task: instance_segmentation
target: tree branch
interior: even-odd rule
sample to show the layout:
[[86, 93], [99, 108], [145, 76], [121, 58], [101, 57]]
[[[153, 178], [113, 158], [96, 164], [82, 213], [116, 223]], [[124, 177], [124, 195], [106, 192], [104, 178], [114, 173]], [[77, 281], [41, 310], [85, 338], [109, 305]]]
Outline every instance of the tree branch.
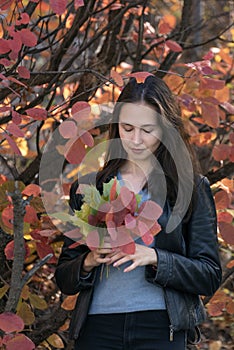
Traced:
[[211, 185], [216, 183], [216, 182], [221, 180], [227, 177], [229, 177], [233, 175], [234, 173], [234, 163], [227, 163], [222, 167], [215, 171], [209, 172], [206, 175], [208, 179], [209, 180]]
[[22, 277], [22, 273], [24, 265], [25, 253], [25, 245], [23, 233], [23, 226], [25, 211], [25, 204], [20, 191], [19, 190], [16, 181], [15, 187], [15, 191], [11, 195], [14, 208], [13, 210], [14, 216], [14, 221], [13, 225], [14, 231], [14, 259], [12, 269], [11, 281], [11, 285], [9, 293], [9, 297], [6, 304], [5, 309], [6, 312], [15, 312], [16, 310], [22, 289], [22, 283], [21, 285]]

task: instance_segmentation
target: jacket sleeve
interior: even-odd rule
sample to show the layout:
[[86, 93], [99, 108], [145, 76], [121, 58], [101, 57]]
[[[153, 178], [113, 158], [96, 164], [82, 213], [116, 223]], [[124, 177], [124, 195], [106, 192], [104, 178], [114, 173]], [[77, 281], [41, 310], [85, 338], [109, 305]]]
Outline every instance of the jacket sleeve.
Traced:
[[[64, 236], [64, 244], [58, 262], [55, 273], [55, 277], [57, 285], [64, 294], [71, 295], [75, 294], [80, 291], [84, 289], [92, 287], [94, 283], [95, 275], [95, 268], [88, 278], [82, 277], [81, 272], [84, 260], [86, 256], [90, 251], [86, 245], [79, 245], [73, 248], [72, 246], [75, 242], [68, 237]], [[71, 188], [70, 195], [70, 206], [72, 210], [79, 210], [82, 204], [82, 196], [75, 193], [78, 187], [78, 183], [74, 182]]]
[[152, 267], [146, 266], [146, 279], [154, 283], [160, 284], [161, 286], [175, 289], [184, 292], [201, 295], [213, 295], [220, 285], [222, 276], [221, 267], [219, 257], [217, 235], [217, 222], [215, 206], [208, 180], [204, 176], [197, 187], [197, 194], [190, 219], [186, 226], [186, 254], [185, 256], [166, 250], [156, 248], [156, 251], [158, 259], [156, 271], [153, 272]]

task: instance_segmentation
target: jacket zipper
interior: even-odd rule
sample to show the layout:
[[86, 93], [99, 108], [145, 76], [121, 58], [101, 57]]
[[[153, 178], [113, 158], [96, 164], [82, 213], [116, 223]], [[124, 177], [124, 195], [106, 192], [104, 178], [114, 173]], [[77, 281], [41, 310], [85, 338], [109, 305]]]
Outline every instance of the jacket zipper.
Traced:
[[172, 341], [174, 340], [174, 326], [172, 324], [170, 313], [168, 302], [168, 300], [165, 289], [164, 290], [164, 294], [166, 303], [168, 316], [170, 321], [169, 330], [169, 340]]
[[170, 336], [169, 337], [170, 341], [173, 341], [174, 331], [173, 325], [171, 325], [169, 326], [170, 330]]

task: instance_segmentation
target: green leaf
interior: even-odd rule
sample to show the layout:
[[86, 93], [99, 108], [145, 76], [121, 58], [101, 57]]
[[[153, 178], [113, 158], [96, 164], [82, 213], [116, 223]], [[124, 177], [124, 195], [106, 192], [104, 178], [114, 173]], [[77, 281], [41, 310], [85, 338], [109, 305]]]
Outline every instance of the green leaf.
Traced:
[[84, 202], [85, 202], [92, 208], [98, 210], [99, 207], [102, 201], [102, 198], [99, 192], [95, 186], [91, 185], [89, 186], [85, 186], [83, 191], [84, 197]]

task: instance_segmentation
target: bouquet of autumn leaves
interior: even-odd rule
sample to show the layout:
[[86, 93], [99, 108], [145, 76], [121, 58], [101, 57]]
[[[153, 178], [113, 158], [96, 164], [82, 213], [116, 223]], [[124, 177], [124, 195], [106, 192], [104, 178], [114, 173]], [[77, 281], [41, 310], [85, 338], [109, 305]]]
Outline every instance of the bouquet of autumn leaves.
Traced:
[[[160, 232], [161, 228], [157, 220], [162, 213], [161, 207], [152, 200], [148, 200], [141, 203], [141, 195], [135, 193], [131, 191], [125, 186], [120, 186], [118, 179], [114, 178], [109, 182], [103, 184], [103, 193], [101, 194], [94, 185], [79, 184], [78, 192], [83, 196], [83, 203], [80, 210], [76, 210], [74, 216], [65, 214], [68, 221], [72, 222], [77, 228], [64, 234], [77, 242], [74, 244], [86, 244], [92, 250], [102, 246], [107, 236], [112, 248], [117, 248], [128, 254], [134, 254], [135, 250], [135, 240], [140, 237], [146, 245], [150, 245], [153, 241], [155, 235]], [[58, 213], [55, 217], [62, 219]]]

